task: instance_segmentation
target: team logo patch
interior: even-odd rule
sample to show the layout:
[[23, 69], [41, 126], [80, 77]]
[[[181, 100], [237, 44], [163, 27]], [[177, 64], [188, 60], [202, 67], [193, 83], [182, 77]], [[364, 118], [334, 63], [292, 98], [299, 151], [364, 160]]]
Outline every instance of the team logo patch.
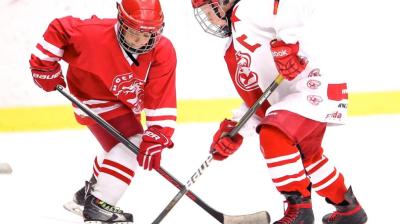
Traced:
[[236, 55], [237, 67], [235, 76], [236, 82], [240, 88], [246, 91], [250, 91], [258, 88], [258, 75], [254, 72], [250, 70], [251, 60], [251, 59], [250, 55], [245, 53], [237, 52]]
[[321, 84], [321, 82], [317, 80], [313, 79], [310, 79], [307, 83], [308, 88], [313, 89], [317, 89]]
[[341, 83], [339, 84], [328, 84], [328, 99], [336, 101], [340, 101], [346, 99], [348, 99], [347, 84], [345, 83]]
[[121, 100], [125, 102], [130, 106], [134, 113], [140, 113], [143, 108], [144, 89], [143, 91], [144, 82], [140, 80], [134, 78], [133, 73], [124, 74], [115, 76], [111, 85], [111, 92]]
[[317, 69], [313, 69], [312, 72], [311, 70], [308, 76], [309, 78], [312, 77], [320, 77], [321, 76], [320, 71], [320, 69], [319, 68], [315, 68]]
[[320, 104], [323, 100], [321, 96], [315, 95], [309, 95], [308, 94], [307, 99], [311, 104], [316, 106]]

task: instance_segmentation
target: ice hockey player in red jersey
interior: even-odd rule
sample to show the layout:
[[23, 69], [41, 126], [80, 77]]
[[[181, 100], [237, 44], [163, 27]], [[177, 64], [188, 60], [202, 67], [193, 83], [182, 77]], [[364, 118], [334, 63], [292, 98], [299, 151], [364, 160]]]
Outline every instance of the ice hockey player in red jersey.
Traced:
[[311, 0], [267, 0], [263, 1], [213, 0], [192, 0], [196, 19], [205, 31], [219, 37], [229, 37], [225, 53], [225, 60], [232, 80], [238, 93], [244, 101], [241, 111], [235, 113], [232, 119], [222, 121], [219, 129], [214, 136], [211, 148], [214, 152], [213, 157], [217, 160], [223, 160], [240, 148], [244, 134], [230, 138], [224, 135], [234, 127], [241, 116], [261, 95], [278, 74], [282, 75], [285, 79], [256, 113], [247, 123], [244, 128], [256, 127], [258, 133], [262, 153], [266, 161], [273, 183], [286, 200], [287, 206], [283, 217], [274, 224], [314, 224], [314, 215], [311, 200], [311, 191], [314, 191], [335, 207], [336, 211], [323, 217], [323, 224], [361, 224], [367, 222], [367, 215], [355, 197], [350, 186], [346, 187], [343, 175], [335, 168], [325, 155], [321, 144], [327, 125], [343, 123], [346, 115], [347, 103], [347, 90], [346, 83], [337, 83], [329, 81], [328, 77], [320, 73], [309, 54], [302, 35], [304, 24], [311, 12]]
[[[48, 27], [33, 53], [29, 61], [33, 79], [38, 86], [47, 92], [54, 91], [57, 85], [68, 86], [71, 93], [107, 121], [139, 147], [138, 157], [115, 139], [78, 108], [74, 108], [75, 117], [79, 123], [87, 126], [102, 147], [101, 153], [95, 158], [92, 179], [86, 186], [75, 194], [74, 201], [79, 205], [84, 205], [83, 212], [84, 221], [88, 223], [133, 223], [133, 216], [115, 207], [135, 175], [138, 165], [148, 170], [160, 168], [161, 154], [164, 149], [173, 147], [172, 137], [176, 121], [176, 85], [175, 81], [176, 55], [172, 42], [162, 35], [164, 24], [164, 17], [159, 0], [117, 0], [117, 19], [100, 19], [95, 16], [84, 20], [70, 16], [53, 20]], [[144, 131], [140, 121], [140, 113], [145, 112], [147, 129]], [[59, 61], [66, 61], [68, 68], [65, 80]]]

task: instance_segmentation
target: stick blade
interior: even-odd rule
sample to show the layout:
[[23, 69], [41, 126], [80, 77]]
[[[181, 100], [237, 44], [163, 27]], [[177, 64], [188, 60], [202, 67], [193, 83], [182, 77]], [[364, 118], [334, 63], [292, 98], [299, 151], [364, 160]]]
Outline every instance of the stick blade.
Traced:
[[229, 216], [231, 215], [224, 215], [224, 224], [270, 224], [270, 220], [271, 221], [269, 213], [266, 211], [262, 211], [256, 213], [245, 215]]

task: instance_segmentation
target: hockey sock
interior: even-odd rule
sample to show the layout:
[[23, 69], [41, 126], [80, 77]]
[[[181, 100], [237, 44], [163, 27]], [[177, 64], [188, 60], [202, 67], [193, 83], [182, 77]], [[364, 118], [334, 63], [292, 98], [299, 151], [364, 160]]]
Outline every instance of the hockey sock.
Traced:
[[277, 128], [269, 125], [263, 125], [259, 133], [260, 137], [260, 145], [268, 166], [272, 179], [275, 185], [280, 192], [297, 192], [301, 193], [303, 197], [309, 197], [311, 192], [307, 189], [310, 183], [306, 175], [301, 158], [301, 154], [293, 141], [281, 131]]
[[92, 194], [96, 197], [114, 206], [115, 206], [118, 201], [126, 190], [135, 174], [135, 171], [138, 165], [136, 158], [136, 155], [120, 143], [111, 149], [110, 152], [105, 155], [103, 162], [99, 171], [99, 174], [97, 179], [97, 183], [94, 187]]

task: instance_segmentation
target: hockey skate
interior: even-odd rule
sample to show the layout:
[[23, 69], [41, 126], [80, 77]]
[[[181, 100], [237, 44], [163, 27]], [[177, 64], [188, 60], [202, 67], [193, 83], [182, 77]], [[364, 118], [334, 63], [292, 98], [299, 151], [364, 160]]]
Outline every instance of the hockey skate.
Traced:
[[123, 211], [118, 208], [111, 205], [97, 198], [91, 194], [91, 184], [87, 182], [85, 187], [86, 195], [84, 205], [83, 213], [84, 223], [87, 224], [133, 224], [133, 218], [132, 214], [128, 213], [124, 213]]
[[364, 210], [360, 205], [354, 195], [351, 187], [350, 186], [345, 195], [345, 200], [341, 204], [337, 205], [333, 203], [328, 199], [325, 200], [329, 203], [336, 207], [336, 211], [328, 214], [323, 217], [323, 224], [363, 224], [367, 222], [367, 216]]
[[77, 215], [82, 216], [83, 208], [85, 200], [85, 188], [83, 187], [75, 193], [72, 200], [64, 204], [63, 207], [67, 210]]
[[287, 207], [285, 211], [284, 216], [283, 218], [273, 223], [276, 224], [313, 224], [314, 222], [314, 216], [312, 208], [311, 198], [305, 198], [300, 195], [300, 193], [296, 192], [290, 193], [284, 194], [284, 195], [286, 199]]
[[[63, 207], [74, 214], [81, 216], [83, 216], [82, 211], [83, 213], [83, 207], [84, 205], [86, 192], [85, 191], [85, 186], [84, 186], [76, 192], [73, 197], [72, 201], [70, 201], [64, 204]], [[92, 185], [96, 183], [97, 181], [95, 177], [93, 175], [90, 180], [90, 182]]]

